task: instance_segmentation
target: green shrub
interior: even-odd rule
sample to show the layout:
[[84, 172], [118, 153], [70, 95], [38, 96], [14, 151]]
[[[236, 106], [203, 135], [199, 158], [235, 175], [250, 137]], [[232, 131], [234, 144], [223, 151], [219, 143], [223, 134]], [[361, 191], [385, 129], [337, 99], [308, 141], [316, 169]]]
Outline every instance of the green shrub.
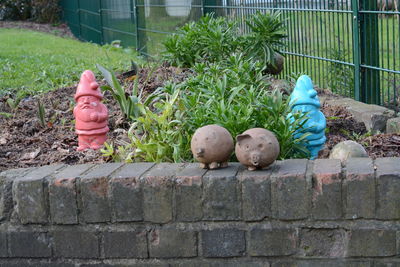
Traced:
[[59, 0], [32, 0], [32, 20], [39, 23], [54, 23], [58, 22], [60, 18], [59, 15], [61, 10], [59, 4]]
[[[296, 114], [293, 124], [287, 116], [291, 109], [288, 98], [283, 96], [279, 91], [269, 92], [269, 85], [263, 79], [261, 63], [246, 59], [242, 55], [233, 55], [224, 63], [199, 64], [195, 65], [195, 69], [199, 74], [183, 83], [178, 88], [183, 91], [182, 100], [187, 115], [183, 125], [186, 132], [192, 135], [196, 129], [208, 124], [217, 124], [226, 128], [234, 137], [248, 129], [256, 127], [266, 128], [274, 132], [281, 146], [280, 159], [304, 157], [308, 154], [304, 146], [306, 134], [302, 134], [300, 138], [294, 138], [294, 133], [300, 130], [306, 121], [305, 115]], [[166, 87], [166, 92], [171, 91], [171, 87]]]
[[208, 14], [196, 22], [191, 22], [185, 25], [175, 34], [169, 36], [164, 42], [165, 51], [162, 53], [163, 59], [176, 66], [191, 67], [196, 63], [207, 62], [220, 62], [225, 60], [234, 53], [241, 53], [250, 59], [261, 61], [265, 66], [274, 62], [274, 54], [284, 46], [283, 39], [286, 38], [284, 22], [280, 21], [280, 13], [262, 13], [258, 12], [246, 21], [251, 33], [240, 35], [236, 21], [229, 21], [224, 17], [213, 18], [213, 15]]
[[280, 18], [281, 14], [279, 12], [273, 13], [264, 13], [258, 12], [251, 17], [252, 18], [246, 20], [246, 23], [251, 30], [250, 34], [244, 36], [242, 47], [243, 46], [247, 55], [252, 58], [261, 61], [265, 66], [271, 63], [274, 63], [274, 59], [275, 53], [279, 53], [281, 49], [285, 47], [284, 39], [287, 38], [286, 31], [286, 27], [284, 23]]
[[25, 20], [30, 18], [32, 9], [31, 0], [0, 0], [0, 20]]
[[211, 62], [217, 62], [224, 59], [237, 49], [238, 41], [235, 22], [229, 22], [223, 17], [214, 18], [213, 15], [207, 14], [198, 21], [188, 23], [178, 30], [178, 32], [167, 37], [163, 43], [165, 50], [162, 54], [164, 59], [173, 65], [187, 67], [191, 67], [197, 62], [202, 62], [206, 61]]
[[59, 15], [60, 9], [58, 0], [0, 0], [0, 20], [30, 20], [41, 23], [54, 23], [59, 21]]
[[269, 91], [269, 85], [263, 79], [261, 62], [246, 59], [243, 55], [239, 54], [230, 56], [226, 61], [219, 63], [198, 63], [193, 67], [197, 75], [192, 77], [180, 84], [169, 83], [153, 94], [151, 103], [146, 104], [138, 103], [140, 114], [134, 121], [129, 132], [131, 143], [117, 148], [109, 147], [103, 151], [104, 155], [130, 162], [136, 161], [175, 162], [189, 161], [193, 160], [190, 150], [190, 140], [196, 129], [209, 124], [217, 124], [224, 127], [235, 137], [250, 128], [259, 127], [268, 129], [275, 133], [280, 144], [281, 151], [279, 159], [306, 157], [308, 152], [305, 148], [305, 132], [297, 139], [294, 133], [299, 131], [307, 120], [304, 114], [294, 114], [292, 122], [288, 115], [291, 109], [288, 98], [279, 91]]

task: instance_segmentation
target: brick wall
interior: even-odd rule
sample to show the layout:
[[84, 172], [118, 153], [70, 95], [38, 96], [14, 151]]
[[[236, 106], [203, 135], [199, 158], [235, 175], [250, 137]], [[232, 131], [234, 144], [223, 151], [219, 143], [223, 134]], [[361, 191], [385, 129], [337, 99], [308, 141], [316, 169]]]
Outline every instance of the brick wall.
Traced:
[[336, 160], [289, 160], [278, 162], [269, 170], [249, 172], [235, 162], [225, 169], [208, 171], [198, 168], [196, 164], [155, 164], [149, 163], [125, 164], [79, 165], [75, 166], [55, 165], [37, 168], [10, 170], [0, 174], [0, 266], [213, 266], [270, 266], [274, 267], [297, 266], [346, 266], [369, 267], [400, 266], [400, 158], [382, 158], [374, 161], [365, 158], [349, 160], [344, 167]]

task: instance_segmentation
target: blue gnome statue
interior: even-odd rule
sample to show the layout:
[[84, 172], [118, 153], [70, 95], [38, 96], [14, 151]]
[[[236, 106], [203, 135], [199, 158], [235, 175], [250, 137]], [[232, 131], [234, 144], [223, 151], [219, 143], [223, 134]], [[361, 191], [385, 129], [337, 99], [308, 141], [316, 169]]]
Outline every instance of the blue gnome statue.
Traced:
[[312, 81], [308, 75], [303, 75], [297, 79], [296, 85], [290, 97], [290, 104], [292, 104], [292, 113], [299, 112], [304, 113], [308, 113], [307, 117], [309, 118], [307, 122], [303, 125], [303, 129], [307, 129], [306, 132], [312, 133], [306, 138], [308, 142], [307, 147], [311, 154], [311, 159], [315, 159], [318, 155], [318, 153], [322, 148], [326, 140], [325, 133], [326, 124], [326, 120], [324, 114], [320, 110], [320, 102], [318, 98], [316, 90], [314, 90]]

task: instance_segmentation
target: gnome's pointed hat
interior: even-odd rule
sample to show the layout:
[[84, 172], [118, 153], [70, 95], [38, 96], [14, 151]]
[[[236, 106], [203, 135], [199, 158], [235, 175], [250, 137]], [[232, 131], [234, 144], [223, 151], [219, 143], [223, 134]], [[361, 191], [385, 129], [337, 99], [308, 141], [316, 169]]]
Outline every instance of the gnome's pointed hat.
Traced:
[[317, 95], [317, 91], [314, 88], [313, 83], [310, 77], [306, 75], [303, 75], [298, 78], [296, 85], [290, 97], [290, 102], [293, 106], [304, 105], [312, 105], [318, 108], [320, 107], [320, 103], [319, 99]]
[[92, 71], [88, 70], [85, 70], [82, 74], [77, 89], [75, 96], [74, 97], [76, 101], [80, 96], [94, 96], [100, 99], [100, 101], [103, 97], [103, 96], [99, 89], [99, 86]]

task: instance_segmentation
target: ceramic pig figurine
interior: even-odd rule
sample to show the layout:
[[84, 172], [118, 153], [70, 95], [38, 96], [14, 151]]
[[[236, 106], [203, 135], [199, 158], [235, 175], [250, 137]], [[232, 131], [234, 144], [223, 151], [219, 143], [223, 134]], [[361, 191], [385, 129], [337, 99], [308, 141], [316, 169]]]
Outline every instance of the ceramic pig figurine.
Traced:
[[224, 128], [218, 125], [207, 125], [196, 130], [191, 140], [191, 149], [194, 156], [196, 160], [200, 162], [200, 167], [207, 169], [207, 168], [212, 169], [227, 167], [228, 165], [228, 161], [233, 151], [234, 146], [233, 139], [230, 133]]
[[236, 137], [237, 142], [236, 144], [235, 151], [237, 159], [244, 165], [248, 167], [248, 170], [252, 171], [257, 169], [261, 169], [270, 165], [276, 160], [280, 152], [280, 148], [278, 140], [272, 132], [262, 128], [255, 128], [247, 130], [241, 134]]

